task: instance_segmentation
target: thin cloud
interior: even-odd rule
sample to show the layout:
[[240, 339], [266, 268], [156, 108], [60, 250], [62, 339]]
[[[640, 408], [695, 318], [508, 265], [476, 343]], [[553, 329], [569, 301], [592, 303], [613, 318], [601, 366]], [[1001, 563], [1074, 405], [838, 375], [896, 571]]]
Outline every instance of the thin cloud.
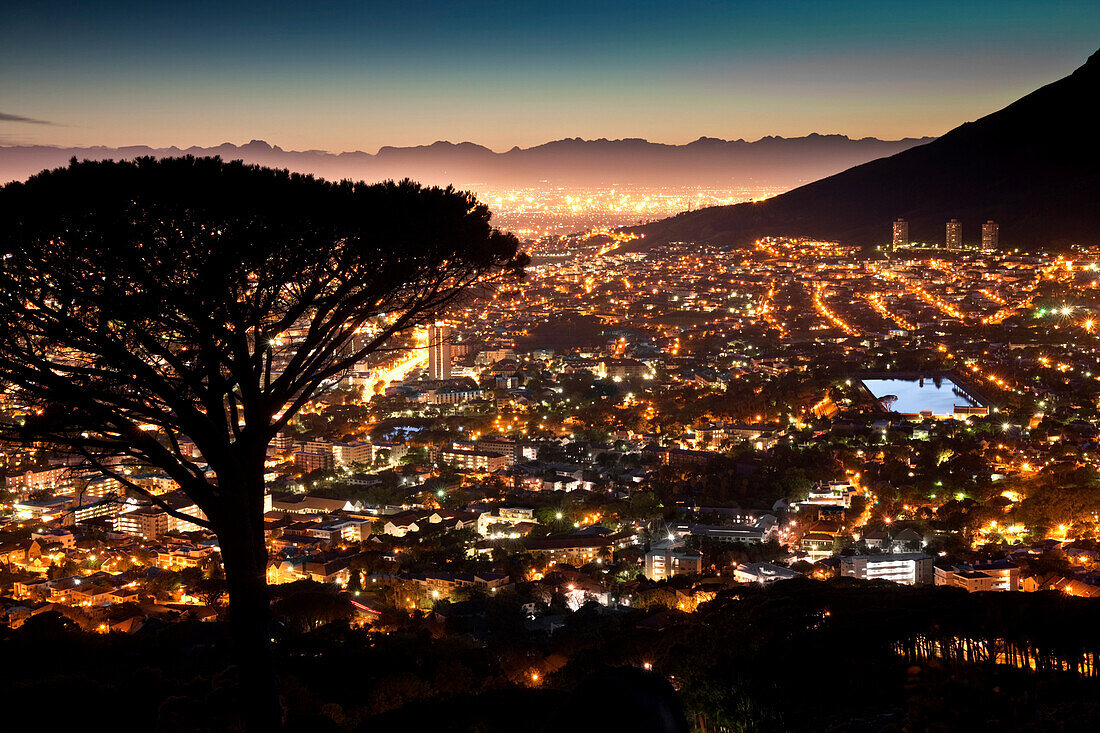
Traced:
[[32, 118], [24, 116], [1, 112], [0, 113], [0, 122], [14, 122], [44, 125], [56, 126], [56, 123], [50, 121]]

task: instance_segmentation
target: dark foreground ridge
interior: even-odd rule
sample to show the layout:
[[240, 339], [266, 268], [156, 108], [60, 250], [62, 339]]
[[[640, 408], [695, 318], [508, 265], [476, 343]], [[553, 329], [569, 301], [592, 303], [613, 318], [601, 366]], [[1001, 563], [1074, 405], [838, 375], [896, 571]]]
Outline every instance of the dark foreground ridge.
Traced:
[[[301, 633], [281, 624], [275, 659], [287, 731], [395, 733], [412, 730], [553, 733], [623, 730], [652, 733], [809, 730], [854, 733], [914, 730], [1085, 730], [1096, 717], [1097, 599], [1073, 598], [1060, 593], [969, 593], [953, 588], [800, 579], [722, 591], [691, 615], [654, 607], [607, 614], [592, 604], [575, 613], [553, 635], [523, 632], [519, 602], [508, 596], [477, 601], [496, 622], [476, 642], [434, 614], [412, 616], [388, 633], [374, 633], [339, 622]], [[86, 633], [64, 615], [43, 612], [17, 631], [0, 630], [0, 653], [23, 662], [0, 696], [7, 709], [47, 709], [62, 689], [71, 708], [89, 710], [107, 700], [126, 700], [126, 713], [111, 721], [114, 730], [168, 733], [238, 730], [235, 703], [239, 682], [226, 651], [228, 630], [221, 622], [151, 623], [135, 635]], [[553, 667], [536, 686], [529, 682], [529, 668], [540, 661]]]
[[686, 213], [641, 227], [647, 245], [672, 241], [704, 241], [720, 244], [740, 244], [767, 235], [807, 236], [865, 246], [887, 242], [892, 219], [907, 218], [914, 241], [942, 241], [944, 221], [957, 217], [970, 232], [989, 218], [1000, 223], [1002, 244], [1034, 249], [1100, 239], [1100, 144], [1090, 109], [1100, 89], [1100, 51], [1072, 74], [1037, 90], [1001, 110], [958, 127], [933, 142], [846, 170], [761, 203], [710, 208]]

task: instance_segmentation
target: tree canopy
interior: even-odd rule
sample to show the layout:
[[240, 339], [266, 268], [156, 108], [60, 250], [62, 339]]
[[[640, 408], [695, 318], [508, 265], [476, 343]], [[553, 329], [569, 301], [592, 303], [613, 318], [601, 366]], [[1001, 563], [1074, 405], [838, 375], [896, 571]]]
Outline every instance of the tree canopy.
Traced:
[[131, 162], [82, 162], [7, 186], [0, 196], [0, 305], [7, 314], [0, 326], [0, 378], [17, 388], [10, 405], [20, 412], [21, 434], [100, 457], [106, 453], [133, 457], [164, 469], [204, 507], [214, 492], [197, 461], [179, 448], [179, 439], [188, 437], [220, 478], [234, 468], [234, 444], [262, 452], [272, 437], [316, 391], [399, 332], [429, 320], [492, 270], [521, 268], [515, 239], [490, 228], [488, 210], [469, 194], [412, 183], [331, 183], [295, 174], [211, 158], [141, 159]]
[[[264, 459], [270, 439], [319, 392], [400, 333], [431, 321], [474, 288], [523, 271], [516, 238], [492, 228], [488, 209], [469, 194], [410, 182], [340, 183], [212, 158], [77, 162], [0, 189], [0, 345], [0, 436], [73, 454], [175, 517], [211, 528], [219, 537], [242, 676], [245, 719], [253, 730], [270, 730], [279, 726], [268, 639], [270, 607], [265, 578], [267, 555], [263, 532]], [[160, 468], [196, 503], [204, 517], [190, 517], [130, 479], [125, 461]]]

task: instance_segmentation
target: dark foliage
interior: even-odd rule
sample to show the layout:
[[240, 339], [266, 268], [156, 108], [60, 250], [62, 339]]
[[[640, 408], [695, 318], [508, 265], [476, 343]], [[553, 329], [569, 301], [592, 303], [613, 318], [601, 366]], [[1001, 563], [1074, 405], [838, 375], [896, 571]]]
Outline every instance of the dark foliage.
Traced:
[[[79, 456], [138, 495], [183, 519], [182, 514], [129, 479], [112, 458], [128, 459], [162, 469], [194, 500], [219, 538], [245, 693], [254, 729], [278, 727], [268, 643], [269, 604], [265, 588], [266, 550], [262, 531], [263, 465], [268, 443], [316, 393], [396, 335], [431, 320], [475, 286], [523, 269], [515, 238], [490, 227], [488, 210], [469, 194], [407, 182], [375, 184], [334, 183], [214, 158], [76, 163], [0, 189], [0, 378], [12, 388], [0, 431], [6, 440], [41, 443]], [[180, 447], [186, 438], [198, 448], [201, 461]], [[216, 477], [207, 478], [204, 461]]]

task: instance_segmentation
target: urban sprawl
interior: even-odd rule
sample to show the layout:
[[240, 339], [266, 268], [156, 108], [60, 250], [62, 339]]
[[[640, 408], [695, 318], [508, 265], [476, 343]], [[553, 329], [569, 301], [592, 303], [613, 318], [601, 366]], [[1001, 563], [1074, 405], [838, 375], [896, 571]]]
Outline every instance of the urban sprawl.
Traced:
[[[1082, 249], [1040, 256], [1008, 248], [994, 221], [973, 232], [946, 221], [943, 242], [911, 243], [906, 221], [885, 222], [882, 246], [863, 251], [829, 242], [775, 237], [739, 249], [679, 242], [640, 250], [638, 237], [615, 228], [529, 242], [531, 262], [525, 279], [467, 300], [441, 321], [375, 354], [317, 397], [268, 448], [265, 529], [272, 586], [313, 580], [350, 599], [349, 621], [382, 633], [430, 617], [453, 633], [478, 634], [495, 597], [508, 596], [520, 605], [527, 634], [551, 634], [581, 609], [638, 614], [639, 623], [660, 629], [737, 584], [769, 584], [803, 576], [956, 586], [965, 590], [1100, 595], [1098, 450], [1100, 251]], [[111, 467], [176, 511], [169, 512], [73, 457], [4, 445], [0, 463], [6, 474], [0, 553], [2, 621], [14, 629], [43, 612], [59, 612], [89, 631], [129, 633], [151, 623], [224, 618], [227, 613], [217, 538], [186, 519], [202, 513], [166, 474], [120, 459]], [[533, 663], [526, 681], [537, 685], [541, 668]]]

